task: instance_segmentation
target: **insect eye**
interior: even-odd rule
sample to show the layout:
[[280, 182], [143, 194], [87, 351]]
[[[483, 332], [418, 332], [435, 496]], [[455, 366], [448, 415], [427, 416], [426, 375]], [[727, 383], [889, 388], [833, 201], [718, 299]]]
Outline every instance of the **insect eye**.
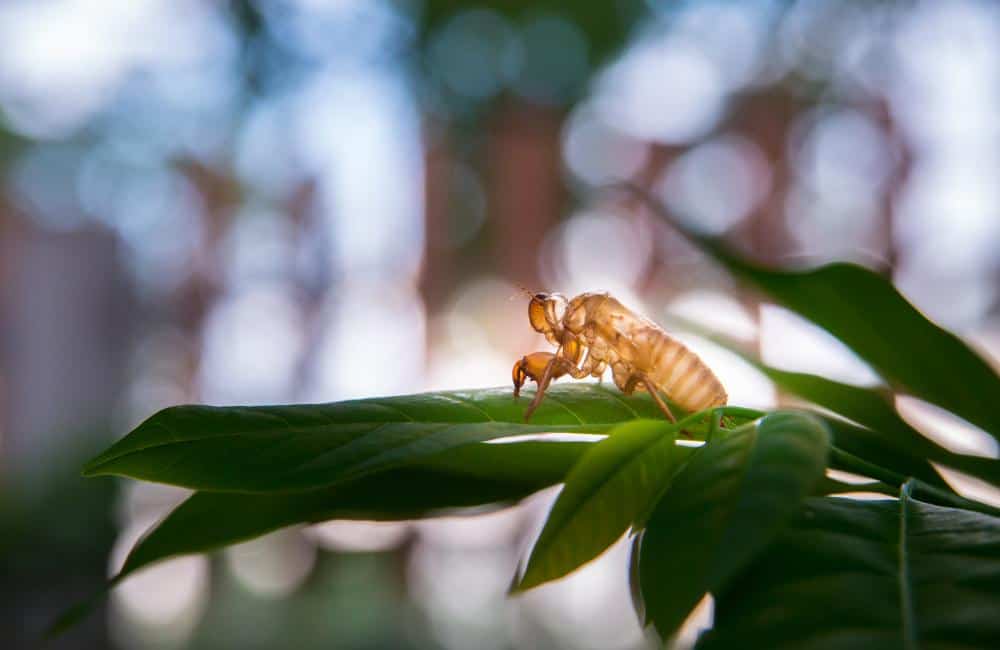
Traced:
[[546, 318], [546, 301], [537, 297], [544, 294], [536, 294], [529, 304], [529, 320], [532, 327], [537, 331], [541, 333], [545, 333], [551, 329]]

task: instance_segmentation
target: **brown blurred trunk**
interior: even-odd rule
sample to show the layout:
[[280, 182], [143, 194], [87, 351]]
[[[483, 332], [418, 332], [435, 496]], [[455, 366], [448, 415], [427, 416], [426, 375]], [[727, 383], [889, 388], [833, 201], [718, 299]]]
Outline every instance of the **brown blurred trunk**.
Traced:
[[88, 227], [70, 231], [44, 230], [0, 207], [0, 408], [0, 436], [2, 465], [7, 469], [43, 471], [47, 461], [78, 450], [91, 440], [109, 437], [112, 417], [124, 391], [131, 317], [130, 297], [115, 235], [100, 227]]
[[451, 284], [458, 275], [456, 267], [456, 250], [450, 245], [449, 236], [453, 175], [456, 162], [448, 135], [442, 125], [432, 124], [427, 127], [425, 135], [426, 145], [424, 155], [425, 190], [424, 195], [425, 246], [419, 283], [423, 298], [429, 312], [434, 313], [440, 309], [452, 288]]
[[488, 133], [488, 147], [485, 161], [489, 216], [491, 223], [498, 269], [506, 278], [531, 290], [555, 289], [539, 285], [538, 262], [544, 237], [556, 222], [564, 207], [565, 191], [561, 171], [560, 133], [564, 115], [560, 110], [532, 105], [512, 99], [501, 104], [492, 118]]
[[803, 108], [796, 98], [781, 92], [770, 92], [747, 97], [734, 113], [734, 121], [728, 126], [732, 130], [753, 140], [761, 149], [771, 169], [771, 191], [754, 212], [732, 230], [727, 238], [729, 245], [756, 260], [766, 264], [780, 265], [782, 260], [794, 252], [795, 243], [788, 234], [784, 204], [795, 176], [787, 161], [788, 132]]

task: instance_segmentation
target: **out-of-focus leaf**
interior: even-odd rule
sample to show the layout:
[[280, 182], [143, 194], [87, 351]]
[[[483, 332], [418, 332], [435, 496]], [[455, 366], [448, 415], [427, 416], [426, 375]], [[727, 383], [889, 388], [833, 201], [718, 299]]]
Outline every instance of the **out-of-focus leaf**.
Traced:
[[864, 431], [855, 426], [850, 433], [844, 432], [845, 444], [859, 444], [852, 452], [868, 458], [868, 453], [876, 454], [884, 460], [894, 456], [896, 465], [908, 468], [903, 472], [933, 484], [947, 485], [928, 461], [940, 463], [1000, 486], [1000, 462], [994, 459], [956, 453], [942, 447], [926, 437], [906, 422], [897, 412], [888, 391], [851, 386], [814, 375], [783, 371], [758, 364], [762, 371], [783, 388], [864, 426]]
[[850, 419], [864, 426], [855, 426], [835, 418], [824, 417], [834, 436], [834, 443], [845, 450], [903, 474], [943, 488], [951, 489], [933, 466], [931, 461], [953, 468], [996, 485], [1000, 485], [1000, 460], [956, 453], [942, 447], [924, 436], [899, 416], [886, 393], [877, 389], [868, 389], [835, 382], [818, 376], [777, 370], [759, 364], [762, 370], [780, 386], [790, 392]]
[[994, 403], [1000, 393], [1000, 378], [984, 360], [958, 337], [930, 321], [903, 297], [887, 278], [860, 266], [844, 263], [835, 263], [804, 271], [768, 269], [733, 255], [720, 240], [699, 235], [679, 225], [661, 204], [642, 190], [631, 187], [656, 212], [682, 230], [686, 236], [739, 277], [755, 286], [782, 304], [832, 333], [875, 369], [895, 390], [910, 394], [940, 406], [978, 426], [1000, 441], [1000, 412]]
[[705, 593], [719, 589], [777, 535], [824, 476], [830, 438], [822, 422], [807, 414], [796, 412], [776, 412], [702, 446], [677, 475], [655, 509], [642, 536], [639, 555], [640, 588], [647, 616], [664, 639], [673, 634]]
[[699, 649], [745, 648], [750, 638], [756, 647], [845, 649], [864, 648], [996, 648], [1000, 632], [1000, 518], [924, 503], [910, 497], [905, 488], [900, 500], [858, 501], [834, 498], [809, 499], [805, 508], [779, 538], [716, 596], [715, 627], [699, 640]]
[[844, 470], [859, 475], [874, 478], [884, 484], [898, 488], [907, 483], [911, 486], [911, 493], [920, 499], [933, 504], [948, 507], [954, 507], [996, 516], [1000, 516], [1000, 509], [984, 503], [963, 497], [952, 490], [929, 484], [908, 475], [902, 475], [853, 455], [834, 445], [831, 450], [830, 468]]
[[807, 271], [774, 271], [751, 264], [723, 251], [720, 246], [712, 246], [713, 255], [739, 276], [750, 281], [776, 300], [832, 333], [872, 366], [896, 390], [913, 395], [951, 411], [983, 429], [1000, 441], [1000, 414], [992, 402], [1000, 392], [1000, 378], [985, 361], [956, 336], [933, 323], [906, 301], [888, 280], [860, 266], [838, 263]]
[[781, 370], [765, 364], [739, 342], [686, 319], [674, 318], [679, 326], [689, 330], [739, 356], [784, 390], [863, 426], [856, 425], [836, 417], [822, 416], [833, 435], [833, 444], [847, 452], [903, 475], [918, 478], [926, 483], [946, 489], [951, 489], [929, 461], [928, 457], [987, 480], [997, 474], [997, 463], [989, 459], [956, 454], [928, 440], [901, 418], [892, 402], [892, 394], [887, 388], [863, 388], [806, 373]]
[[834, 444], [848, 452], [907, 476], [918, 478], [929, 484], [950, 489], [929, 461], [934, 461], [1000, 486], [1000, 460], [955, 453], [944, 448], [925, 437], [902, 418], [894, 406], [893, 393], [886, 388], [866, 388], [843, 383], [812, 374], [782, 370], [767, 365], [745, 350], [738, 342], [705, 329], [688, 321], [682, 321], [683, 326], [740, 356], [786, 391], [862, 425], [857, 427], [833, 418], [825, 418], [834, 435]]
[[527, 400], [514, 400], [508, 388], [434, 393], [313, 405], [237, 407], [179, 406], [160, 411], [85, 466], [85, 476], [118, 475], [203, 490], [253, 492], [304, 490], [332, 485], [425, 458], [451, 448], [501, 437], [546, 432], [605, 433], [617, 423], [643, 417], [663, 417], [647, 396], [630, 397], [597, 385], [578, 384], [553, 387], [528, 424], [522, 420]]
[[880, 481], [865, 482], [857, 483], [849, 483], [840, 481], [825, 475], [815, 487], [813, 494], [815, 496], [825, 496], [837, 494], [864, 493], [876, 493], [888, 496], [895, 496], [898, 492], [898, 488]]
[[[450, 450], [407, 467], [392, 469], [333, 487], [290, 493], [257, 493], [196, 492], [142, 538], [131, 551], [118, 575], [108, 584], [108, 588], [146, 566], [171, 557], [209, 551], [244, 541], [290, 525], [335, 519], [402, 520], [455, 513], [455, 509], [511, 503], [560, 481], [594, 441], [528, 441], [497, 444], [472, 444]], [[50, 627], [47, 636], [54, 638], [90, 614], [103, 592], [67, 611]]]
[[628, 575], [630, 596], [633, 607], [638, 619], [645, 627], [647, 619], [645, 607], [641, 590], [639, 567], [639, 557], [641, 548], [642, 534], [640, 530], [640, 533], [632, 537], [630, 545], [629, 564], [629, 571]]
[[888, 439], [880, 433], [864, 427], [855, 425], [839, 418], [820, 414], [821, 419], [826, 423], [832, 435], [833, 443], [837, 448], [899, 474], [904, 481], [906, 477], [918, 478], [930, 485], [934, 485], [942, 489], [951, 490], [931, 463]]
[[665, 421], [640, 420], [620, 425], [612, 430], [607, 438], [591, 448], [571, 470], [534, 547], [518, 589], [523, 590], [564, 576], [598, 556], [610, 546], [627, 530], [634, 519], [649, 508], [653, 500], [670, 479], [678, 459], [686, 449], [675, 446], [677, 427]]
[[405, 520], [440, 514], [450, 514], [454, 509], [514, 502], [546, 487], [559, 483], [582, 455], [596, 444], [592, 442], [564, 442], [525, 441], [499, 444], [474, 444], [455, 449], [412, 466], [389, 470], [336, 486], [303, 492], [258, 494], [199, 492], [191, 496], [141, 540], [129, 555], [121, 573], [125, 575], [166, 557], [206, 551], [247, 540], [289, 525], [339, 519], [380, 520]]
[[[418, 27], [424, 47], [439, 30], [458, 15], [470, 10], [474, 11], [486, 9], [504, 16], [505, 20], [517, 24], [543, 10], [548, 15], [556, 15], [581, 34], [588, 46], [588, 62], [595, 68], [603, 64], [608, 57], [612, 56], [624, 45], [634, 26], [645, 17], [642, 6], [622, 3], [545, 1], [533, 0], [479, 0], [475, 2], [467, 2], [451, 0], [426, 0], [420, 4]], [[571, 79], [563, 72], [557, 76], [549, 78], [549, 83], [563, 83]], [[481, 101], [495, 100], [501, 95], [489, 95]], [[459, 50], [454, 52], [452, 56], [461, 56], [466, 53]], [[576, 93], [581, 91], [582, 84], [576, 84]], [[557, 89], [550, 89], [548, 93], [555, 93]]]

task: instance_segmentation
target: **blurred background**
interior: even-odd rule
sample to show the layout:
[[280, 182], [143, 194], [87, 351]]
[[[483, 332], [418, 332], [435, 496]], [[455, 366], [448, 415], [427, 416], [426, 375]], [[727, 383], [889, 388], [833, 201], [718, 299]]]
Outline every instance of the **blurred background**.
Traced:
[[[605, 188], [624, 179], [649, 188], [679, 219], [761, 261], [788, 267], [850, 259], [887, 273], [914, 305], [995, 360], [1000, 354], [1000, 7], [992, 2], [765, 0], [563, 2], [410, 0], [3, 0], [0, 4], [0, 636], [6, 648], [26, 645], [62, 609], [97, 589], [141, 533], [186, 495], [181, 489], [78, 478], [79, 463], [158, 409], [177, 403], [247, 404], [322, 401], [439, 389], [507, 385], [514, 359], [545, 346], [528, 325], [521, 287], [567, 293], [605, 289], [661, 324], [681, 315], [755, 344], [768, 363], [860, 384], [876, 382], [873, 372], [824, 333], [742, 291], [636, 200]], [[336, 523], [286, 530], [212, 556], [176, 559], [129, 580], [63, 646], [133, 648], [646, 648], [628, 596], [625, 547], [619, 546], [575, 576], [509, 601], [503, 593], [555, 495], [551, 490], [508, 512], [415, 524]], [[719, 372], [734, 404], [767, 407], [783, 399], [766, 379], [725, 351], [681, 334]], [[915, 400], [904, 400], [902, 413], [948, 447], [995, 456], [985, 436]], [[681, 639], [689, 641], [711, 614], [706, 603]]]

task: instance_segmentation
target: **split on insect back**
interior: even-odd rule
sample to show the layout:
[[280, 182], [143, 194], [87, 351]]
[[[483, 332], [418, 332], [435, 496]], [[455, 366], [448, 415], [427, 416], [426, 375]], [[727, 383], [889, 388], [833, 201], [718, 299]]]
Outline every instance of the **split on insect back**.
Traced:
[[540, 351], [527, 354], [515, 363], [512, 372], [515, 398], [528, 378], [536, 382], [538, 390], [524, 415], [527, 421], [541, 403], [552, 380], [567, 374], [577, 379], [602, 376], [610, 366], [616, 386], [628, 396], [638, 389], [648, 391], [659, 408], [670, 421], [676, 422], [676, 418], [662, 397], [661, 392], [683, 409], [694, 412], [725, 405], [728, 399], [724, 387], [708, 366], [693, 352], [653, 322], [630, 310], [608, 293], [583, 293], [570, 300], [560, 294], [532, 293], [522, 290], [530, 296], [528, 314], [530, 325], [556, 347], [555, 352]]

